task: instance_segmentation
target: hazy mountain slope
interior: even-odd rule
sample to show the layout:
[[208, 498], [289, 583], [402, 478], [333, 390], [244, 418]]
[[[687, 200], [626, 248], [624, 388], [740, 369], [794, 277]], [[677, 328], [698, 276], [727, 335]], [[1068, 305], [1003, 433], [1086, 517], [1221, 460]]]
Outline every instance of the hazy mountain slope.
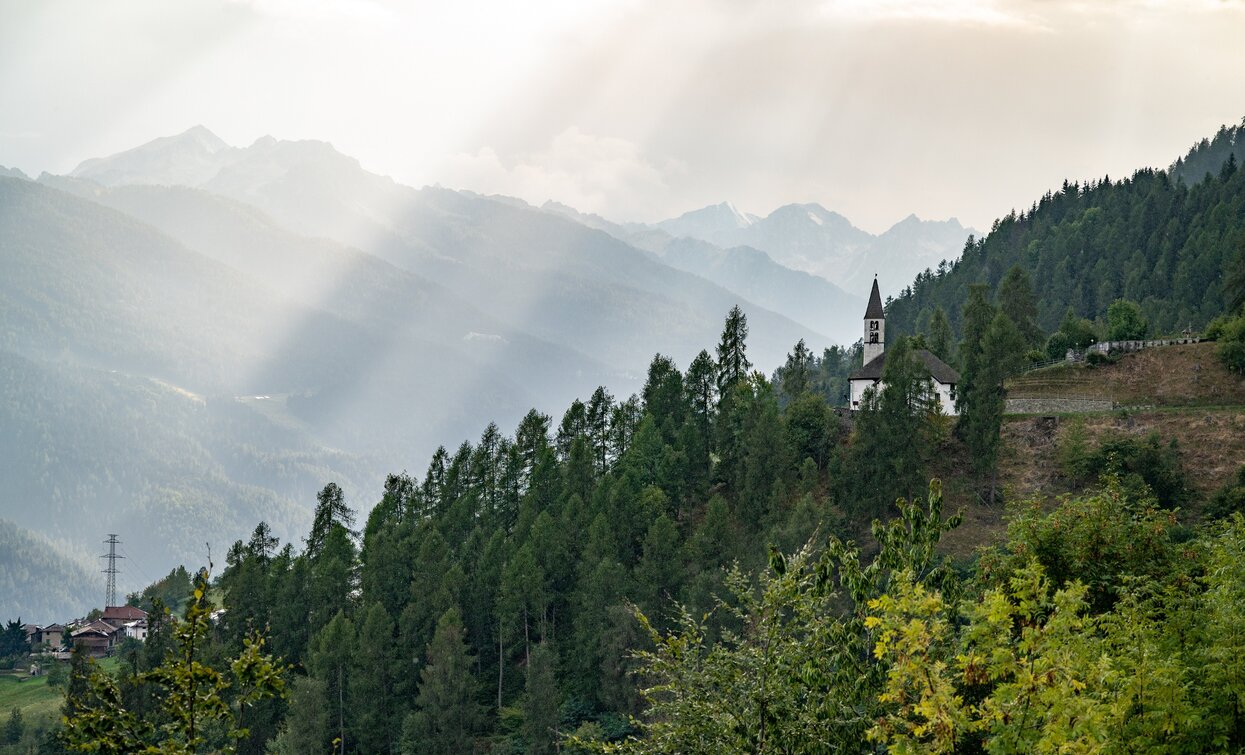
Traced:
[[920, 273], [927, 269], [936, 270], [942, 261], [950, 262], [958, 258], [970, 233], [955, 218], [945, 221], [926, 221], [910, 215], [872, 241], [868, 248], [852, 260], [845, 273], [843, 286], [849, 291], [868, 291], [875, 275], [892, 291], [897, 291], [911, 282]]
[[672, 266], [704, 277], [748, 299], [802, 323], [816, 325], [838, 343], [849, 344], [860, 337], [859, 319], [865, 308], [865, 299], [850, 295], [824, 279], [805, 272], [793, 270], [779, 265], [763, 252], [747, 247], [736, 247], [724, 250], [706, 242], [687, 238], [671, 240], [662, 251], [662, 260]]
[[[414, 190], [362, 170], [357, 162], [321, 142], [290, 142], [262, 139], [247, 148], [222, 154], [219, 171], [201, 187], [259, 207], [283, 226], [349, 244], [441, 284], [486, 313], [540, 339], [565, 345], [619, 369], [633, 369], [659, 350], [685, 362], [707, 343], [715, 342], [725, 311], [738, 302], [751, 317], [758, 365], [777, 365], [794, 342], [803, 337], [815, 346], [827, 339], [695, 276], [676, 271], [647, 254], [612, 237], [521, 204], [440, 189]], [[114, 181], [158, 183], [163, 175], [136, 176], [143, 148], [79, 167], [75, 175]]]
[[533, 333], [564, 342], [619, 365], [643, 364], [658, 350], [684, 362], [719, 336], [723, 317], [732, 305], [740, 304], [749, 317], [754, 362], [760, 365], [779, 364], [796, 339], [804, 338], [815, 347], [825, 343], [825, 337], [699, 277], [673, 269], [653, 256], [604, 233], [537, 210], [439, 189], [423, 189], [404, 216], [398, 232], [415, 242], [413, 248], [435, 249], [454, 260], [407, 258], [405, 265], [426, 264], [430, 274], [469, 296], [483, 294], [499, 313], [512, 313]]
[[58, 550], [52, 543], [37, 534], [20, 528], [8, 521], [0, 518], [0, 618], [44, 625], [84, 615], [103, 598], [103, 579], [97, 570], [88, 568], [83, 562]]
[[137, 563], [127, 568], [121, 586], [131, 590], [145, 583], [136, 569], [161, 572], [176, 563], [205, 560], [204, 542], [222, 550], [262, 518], [287, 537], [304, 533], [316, 492], [326, 479], [336, 479], [353, 494], [373, 482], [374, 466], [352, 456], [322, 448], [296, 428], [274, 423], [247, 405], [228, 398], [204, 399], [148, 378], [97, 369], [33, 361], [0, 350], [0, 477], [6, 481], [0, 497], [0, 516], [66, 545], [80, 556], [92, 560], [105, 533], [119, 532]]
[[672, 219], [658, 222], [655, 226], [675, 238], [693, 238], [706, 241], [722, 246], [734, 246], [740, 235], [754, 223], [754, 218], [744, 214], [727, 201], [718, 204], [690, 211]]
[[745, 298], [828, 336], [841, 344], [849, 344], [859, 337], [857, 320], [864, 307], [864, 299], [850, 294], [821, 277], [780, 265], [764, 252], [744, 246], [725, 249], [702, 239], [684, 236], [676, 238], [661, 228], [639, 224], [616, 224], [595, 215], [581, 213], [561, 203], [547, 202], [541, 207], [545, 211], [570, 218], [583, 225], [601, 230], [634, 246], [654, 252], [667, 264], [707, 279]]
[[483, 312], [439, 284], [373, 256], [328, 240], [299, 236], [277, 225], [269, 216], [251, 206], [200, 190], [181, 187], [133, 186], [105, 189], [63, 179], [48, 179], [158, 227], [187, 246], [249, 274], [287, 296], [354, 322], [394, 344], [412, 339], [440, 343], [470, 358], [483, 359], [482, 368], [493, 362], [506, 363], [508, 380], [535, 388], [530, 392], [543, 405], [558, 405], [612, 377], [603, 365], [567, 347], [535, 339]]
[[190, 251], [155, 230], [121, 214], [31, 182], [0, 178], [0, 246], [7, 272], [0, 280], [0, 322], [5, 323], [0, 346], [23, 353], [66, 355], [118, 369], [160, 377], [199, 392], [294, 389], [337, 378], [342, 368], [319, 362], [288, 334], [299, 327], [315, 329], [323, 340], [345, 349], [361, 340], [357, 330], [326, 315], [282, 300], [244, 275]]

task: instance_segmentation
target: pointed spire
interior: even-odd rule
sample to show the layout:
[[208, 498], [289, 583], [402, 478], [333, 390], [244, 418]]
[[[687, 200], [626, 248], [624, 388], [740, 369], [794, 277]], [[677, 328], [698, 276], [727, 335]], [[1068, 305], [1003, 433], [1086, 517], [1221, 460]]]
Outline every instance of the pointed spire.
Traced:
[[876, 274], [875, 277], [867, 308], [864, 317], [865, 320], [874, 319], [884, 319], [884, 311], [880, 295]]

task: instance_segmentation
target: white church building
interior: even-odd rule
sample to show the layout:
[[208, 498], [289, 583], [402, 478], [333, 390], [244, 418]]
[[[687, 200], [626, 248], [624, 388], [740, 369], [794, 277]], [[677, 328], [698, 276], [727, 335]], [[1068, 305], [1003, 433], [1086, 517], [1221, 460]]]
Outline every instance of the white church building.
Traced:
[[[881, 381], [887, 354], [885, 350], [885, 317], [877, 281], [875, 277], [864, 317], [863, 366], [849, 376], [849, 394], [850, 408], [855, 411], [860, 408], [866, 390], [870, 388], [881, 390]], [[960, 378], [959, 374], [929, 350], [912, 350], [912, 357], [922, 362], [931, 376], [932, 387], [938, 398], [943, 414], [955, 415], [955, 391]]]

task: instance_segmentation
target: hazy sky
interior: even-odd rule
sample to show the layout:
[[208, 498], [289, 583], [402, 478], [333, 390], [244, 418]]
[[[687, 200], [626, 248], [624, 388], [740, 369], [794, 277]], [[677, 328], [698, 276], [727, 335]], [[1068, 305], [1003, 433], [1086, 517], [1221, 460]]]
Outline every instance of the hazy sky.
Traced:
[[933, 220], [952, 216], [982, 229], [1011, 208], [1025, 206], [1066, 178], [1121, 177], [1140, 165], [1165, 166], [1198, 139], [1245, 116], [1245, 1], [1215, 0], [1180, 2], [901, 0], [627, 0], [383, 2], [379, 0], [0, 1], [0, 165], [63, 174], [87, 157], [105, 155], [202, 123], [231, 144], [245, 146], [261, 136], [326, 139], [370, 169], [414, 185], [432, 184], [517, 195], [537, 203], [551, 198], [618, 220], [652, 220], [725, 199], [759, 215], [787, 202], [816, 201], [877, 232], [911, 212]]

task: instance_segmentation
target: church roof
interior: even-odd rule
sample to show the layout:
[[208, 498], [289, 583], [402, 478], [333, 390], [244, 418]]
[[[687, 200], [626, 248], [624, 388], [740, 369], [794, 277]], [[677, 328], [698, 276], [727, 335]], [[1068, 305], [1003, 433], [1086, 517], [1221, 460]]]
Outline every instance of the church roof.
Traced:
[[[920, 360], [928, 370], [936, 382], [943, 384], [958, 384], [960, 377], [956, 371], [931, 352], [924, 349], [912, 351], [913, 356]], [[849, 376], [849, 380], [881, 380], [886, 357], [891, 352], [883, 352]]]
[[876, 278], [875, 277], [866, 311], [864, 315], [864, 319], [884, 319], [884, 311]]

